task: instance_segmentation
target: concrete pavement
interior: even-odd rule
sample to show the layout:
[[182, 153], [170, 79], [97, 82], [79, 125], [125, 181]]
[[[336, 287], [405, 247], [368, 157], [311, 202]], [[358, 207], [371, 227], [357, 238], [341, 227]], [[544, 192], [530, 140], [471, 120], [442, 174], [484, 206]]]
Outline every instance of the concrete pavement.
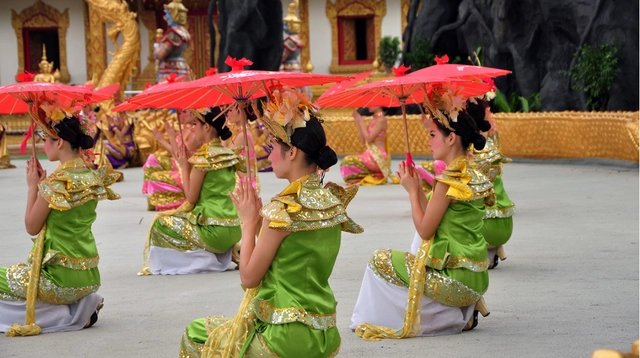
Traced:
[[[639, 293], [638, 289], [639, 241], [638, 168], [602, 162], [591, 165], [530, 161], [505, 165], [504, 170], [505, 187], [517, 207], [512, 238], [505, 247], [508, 259], [490, 272], [490, 286], [485, 298], [492, 313], [487, 318], [480, 317], [479, 326], [472, 331], [453, 336], [365, 342], [348, 329], [351, 312], [357, 297], [363, 272], [372, 252], [378, 248], [409, 249], [414, 233], [407, 196], [401, 186], [363, 187], [348, 208], [349, 215], [366, 229], [362, 235], [343, 234], [342, 247], [330, 282], [338, 301], [338, 325], [343, 339], [340, 355], [346, 357], [589, 357], [595, 349], [608, 348], [629, 351], [631, 343], [639, 337]], [[98, 218], [93, 227], [101, 258], [102, 286], [99, 293], [105, 297], [105, 307], [96, 326], [82, 331], [16, 338], [0, 337], [0, 357], [177, 357], [182, 330], [192, 319], [209, 315], [235, 315], [242, 296], [238, 271], [199, 275], [147, 277], [135, 276], [142, 264], [142, 250], [147, 232], [155, 213], [146, 211], [146, 198], [141, 194], [142, 168], [124, 169], [125, 180], [112, 188], [123, 196], [120, 201], [99, 203]], [[26, 202], [25, 161], [16, 160], [17, 169], [0, 170], [0, 267], [26, 260], [31, 244], [23, 223]], [[260, 173], [264, 202], [287, 184], [270, 173]], [[326, 177], [342, 184], [336, 165]], [[56, 166], [47, 162], [43, 164], [50, 174]]]

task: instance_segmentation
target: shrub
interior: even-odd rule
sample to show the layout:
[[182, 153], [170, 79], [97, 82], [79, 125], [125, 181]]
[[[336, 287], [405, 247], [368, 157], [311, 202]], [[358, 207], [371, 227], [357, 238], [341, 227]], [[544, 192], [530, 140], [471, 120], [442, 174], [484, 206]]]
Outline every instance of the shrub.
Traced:
[[379, 45], [378, 56], [383, 65], [388, 69], [390, 69], [395, 66], [401, 53], [400, 44], [398, 37], [385, 36], [381, 40]]
[[618, 64], [618, 58], [619, 47], [616, 45], [602, 45], [594, 47], [587, 45], [582, 45], [574, 56], [575, 63], [568, 73], [573, 81], [572, 88], [577, 91], [584, 92], [587, 97], [587, 105], [590, 110], [605, 110], [609, 97], [611, 86], [619, 71]]
[[503, 93], [496, 89], [496, 94], [494, 101], [498, 108], [500, 112], [510, 113], [511, 112], [527, 112], [538, 111], [541, 106], [540, 93], [538, 92], [531, 95], [528, 99], [524, 97], [516, 95], [515, 93], [511, 93], [508, 101], [507, 98]]
[[405, 52], [404, 57], [406, 61], [411, 67], [412, 71], [427, 67], [435, 64], [434, 59], [435, 55], [432, 44], [428, 39], [424, 38], [415, 38], [412, 42], [411, 52]]

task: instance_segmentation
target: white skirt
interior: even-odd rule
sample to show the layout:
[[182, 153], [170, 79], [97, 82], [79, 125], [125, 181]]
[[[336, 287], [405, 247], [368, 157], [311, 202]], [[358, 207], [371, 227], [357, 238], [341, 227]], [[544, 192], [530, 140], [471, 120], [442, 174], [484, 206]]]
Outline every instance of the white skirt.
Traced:
[[232, 260], [232, 249], [220, 254], [216, 254], [203, 250], [183, 252], [167, 248], [151, 246], [149, 251], [148, 262], [150, 270], [153, 275], [169, 275], [192, 274], [224, 271], [228, 269]]
[[[358, 298], [352, 316], [350, 329], [355, 330], [361, 323], [370, 323], [376, 325], [388, 327], [399, 330], [403, 327], [405, 312], [407, 306], [408, 288], [395, 285], [380, 278], [367, 266]], [[466, 324], [473, 316], [475, 304], [464, 307], [452, 307], [441, 304], [423, 295], [421, 304], [419, 336], [431, 336], [448, 335], [460, 333]]]
[[[84, 297], [75, 303], [67, 305], [57, 305], [40, 302], [36, 302], [35, 320], [37, 325], [41, 327], [43, 333], [61, 332], [72, 331], [83, 329], [96, 309], [98, 305], [104, 298], [96, 293], [92, 293]], [[6, 332], [9, 327], [15, 323], [24, 325], [26, 312], [26, 301], [13, 302], [0, 300], [0, 332]]]

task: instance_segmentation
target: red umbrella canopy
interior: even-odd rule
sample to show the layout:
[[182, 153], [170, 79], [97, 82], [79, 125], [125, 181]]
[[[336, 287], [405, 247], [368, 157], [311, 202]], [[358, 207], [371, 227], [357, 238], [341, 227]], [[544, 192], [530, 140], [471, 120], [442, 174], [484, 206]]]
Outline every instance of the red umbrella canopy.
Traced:
[[365, 72], [355, 75], [352, 79], [339, 82], [335, 84], [324, 92], [316, 101], [316, 104], [321, 105], [323, 98], [330, 96], [343, 91], [351, 87], [360, 81], [367, 77], [371, 75], [375, 71], [371, 71]]
[[412, 77], [417, 76], [431, 76], [449, 78], [454, 78], [470, 80], [482, 80], [506, 75], [511, 73], [511, 71], [507, 70], [481, 66], [454, 64], [448, 64], [448, 56], [444, 55], [443, 58], [434, 58], [438, 64], [415, 71], [408, 75]]
[[225, 62], [232, 67], [232, 71], [227, 73], [211, 74], [195, 81], [180, 83], [175, 86], [167, 87], [155, 86], [148, 91], [131, 98], [128, 102], [140, 104], [148, 108], [174, 108], [178, 109], [199, 108], [223, 105], [238, 101], [259, 98], [265, 96], [270, 92], [269, 88], [275, 86], [285, 86], [293, 88], [337, 82], [349, 79], [349, 77], [293, 72], [284, 72], [253, 70], [243, 70], [244, 66], [251, 65], [251, 61], [243, 58], [239, 60], [228, 57]]
[[483, 82], [424, 75], [418, 76], [403, 75], [409, 68], [403, 66], [394, 70], [397, 77], [374, 82], [336, 93], [316, 102], [319, 106], [328, 107], [368, 107], [372, 106], [397, 107], [406, 104], [422, 103], [431, 86], [446, 84], [450, 86], [455, 86], [460, 90], [459, 94], [465, 97], [471, 97], [483, 94], [490, 90], [490, 85]]
[[38, 103], [49, 102], [58, 106], [68, 108], [72, 107], [76, 104], [86, 104], [103, 101], [108, 99], [112, 96], [104, 93], [94, 92], [85, 87], [43, 82], [21, 82], [0, 87], [0, 113], [8, 114], [19, 113], [24, 113], [28, 111], [30, 105]]

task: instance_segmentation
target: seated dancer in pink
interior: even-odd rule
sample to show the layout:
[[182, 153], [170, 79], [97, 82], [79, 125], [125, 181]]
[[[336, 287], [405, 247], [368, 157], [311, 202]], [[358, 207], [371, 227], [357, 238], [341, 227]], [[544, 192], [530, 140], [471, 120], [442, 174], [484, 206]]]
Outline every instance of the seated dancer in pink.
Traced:
[[369, 107], [369, 111], [375, 114], [369, 124], [365, 125], [363, 116], [356, 111], [353, 114], [358, 131], [359, 139], [366, 147], [365, 153], [358, 155], [349, 155], [345, 157], [340, 165], [340, 171], [343, 178], [347, 184], [376, 185], [387, 184], [389, 180], [397, 184], [397, 179], [392, 176], [390, 168], [391, 162], [388, 149], [387, 138], [387, 120], [381, 107]]
[[148, 196], [148, 206], [149, 210], [161, 211], [174, 209], [185, 203], [185, 196], [179, 166], [175, 159], [175, 155], [178, 143], [184, 142], [189, 153], [195, 151], [201, 144], [193, 134], [193, 119], [190, 111], [179, 112], [178, 119], [181, 121], [183, 128], [182, 134], [177, 133], [169, 123], [165, 121], [164, 125], [169, 141], [165, 140], [164, 134], [157, 129], [154, 129], [154, 137], [164, 148], [170, 154], [166, 155], [155, 153], [149, 156], [143, 167], [144, 176], [142, 192]]

